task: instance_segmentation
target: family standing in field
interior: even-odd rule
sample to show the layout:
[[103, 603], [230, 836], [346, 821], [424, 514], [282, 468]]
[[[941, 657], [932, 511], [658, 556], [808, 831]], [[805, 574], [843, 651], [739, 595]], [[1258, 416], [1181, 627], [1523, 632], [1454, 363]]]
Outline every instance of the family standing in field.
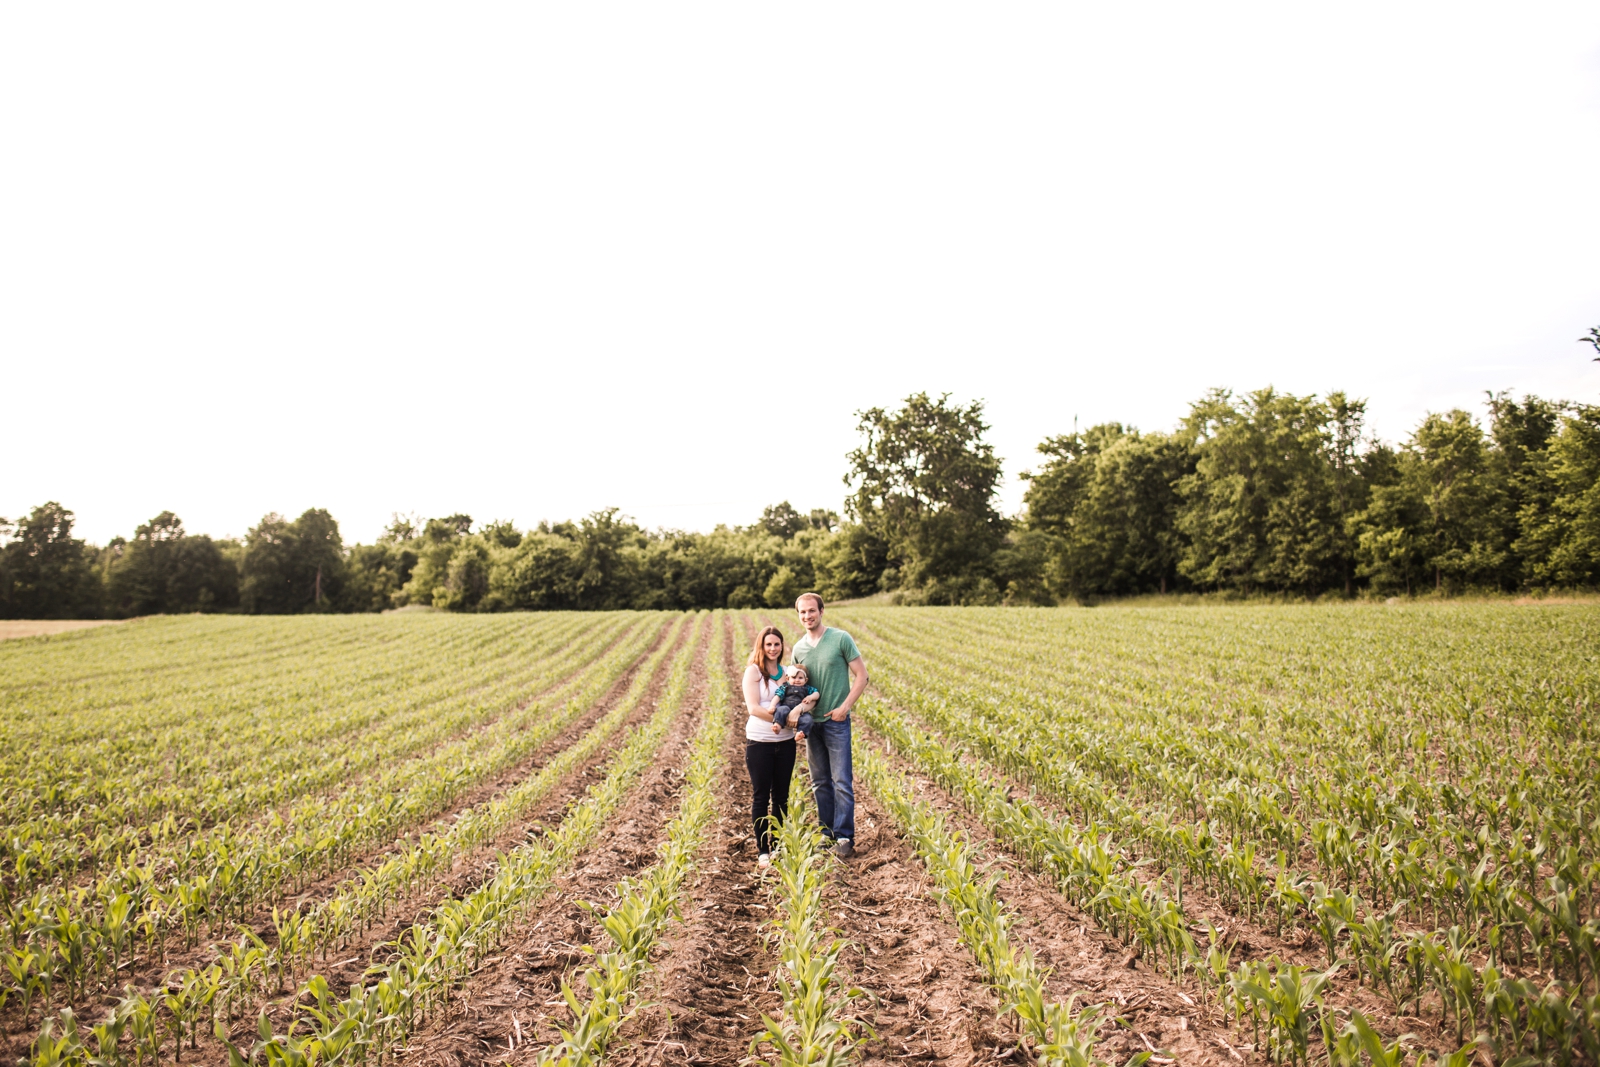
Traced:
[[788, 668], [783, 667], [787, 643], [777, 627], [767, 626], [758, 633], [742, 681], [748, 716], [746, 726], [746, 762], [753, 790], [752, 817], [760, 867], [769, 866], [775, 829], [785, 816], [798, 739], [804, 740], [821, 831], [841, 859], [853, 855], [854, 801], [850, 713], [868, 685], [867, 666], [849, 633], [823, 624], [824, 602], [817, 593], [804, 593], [795, 601], [799, 622], [805, 634], [795, 643]]

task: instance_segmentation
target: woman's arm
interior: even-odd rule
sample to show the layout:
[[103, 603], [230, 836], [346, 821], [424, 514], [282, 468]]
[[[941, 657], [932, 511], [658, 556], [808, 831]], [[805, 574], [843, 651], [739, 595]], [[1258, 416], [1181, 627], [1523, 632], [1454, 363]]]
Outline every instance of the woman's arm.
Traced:
[[750, 716], [769, 723], [773, 721], [772, 712], [760, 704], [760, 685], [761, 673], [758, 667], [752, 665], [747, 667], [743, 681], [743, 691], [747, 707], [747, 712]]

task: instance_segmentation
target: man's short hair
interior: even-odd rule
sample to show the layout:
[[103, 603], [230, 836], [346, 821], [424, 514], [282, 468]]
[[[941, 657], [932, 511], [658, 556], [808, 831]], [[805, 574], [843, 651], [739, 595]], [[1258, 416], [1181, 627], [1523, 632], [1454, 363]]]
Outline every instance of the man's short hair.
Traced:
[[818, 594], [814, 592], [804, 592], [796, 600], [796, 608], [803, 601], [809, 599], [815, 602], [816, 607], [819, 612], [824, 610], [823, 598]]

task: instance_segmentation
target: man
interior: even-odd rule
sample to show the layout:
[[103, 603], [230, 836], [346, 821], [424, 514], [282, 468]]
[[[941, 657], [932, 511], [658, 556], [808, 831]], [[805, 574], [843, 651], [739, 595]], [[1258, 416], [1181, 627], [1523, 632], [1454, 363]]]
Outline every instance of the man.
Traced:
[[835, 854], [846, 859], [853, 855], [854, 807], [850, 712], [867, 687], [869, 673], [853, 639], [845, 631], [823, 625], [823, 599], [810, 591], [797, 598], [796, 609], [805, 634], [793, 645], [792, 662], [805, 666], [818, 697], [812, 728], [806, 740], [809, 768], [823, 834], [834, 843]]

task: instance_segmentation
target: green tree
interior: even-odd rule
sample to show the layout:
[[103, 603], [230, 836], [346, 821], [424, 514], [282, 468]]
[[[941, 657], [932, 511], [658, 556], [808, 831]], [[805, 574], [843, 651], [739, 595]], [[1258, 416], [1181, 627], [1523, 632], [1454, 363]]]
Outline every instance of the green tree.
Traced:
[[801, 593], [806, 592], [810, 585], [803, 582], [792, 567], [784, 564], [775, 571], [764, 589], [764, 602], [766, 606], [774, 608], [785, 608], [793, 606]]
[[407, 604], [442, 607], [450, 598], [448, 587], [450, 561], [459, 543], [471, 533], [472, 516], [458, 513], [447, 517], [427, 519], [413, 542], [417, 560], [397, 599]]
[[507, 553], [491, 568], [488, 599], [491, 606], [521, 610], [565, 610], [577, 607], [577, 580], [580, 570], [577, 545], [574, 540], [555, 532], [547, 524], [522, 536], [515, 549]]
[[1579, 405], [1561, 420], [1560, 432], [1550, 441], [1546, 471], [1554, 492], [1548, 506], [1541, 510], [1529, 505], [1524, 507], [1522, 536], [1518, 546], [1528, 561], [1529, 578], [1534, 584], [1564, 586], [1600, 586], [1600, 407]]
[[1332, 538], [1334, 542], [1344, 594], [1348, 597], [1354, 593], [1357, 542], [1352, 526], [1352, 519], [1366, 508], [1369, 498], [1368, 469], [1364, 459], [1366, 401], [1351, 399], [1341, 390], [1327, 395], [1326, 406], [1329, 415], [1327, 453], [1330, 466]]
[[838, 524], [839, 516], [830, 510], [821, 508], [813, 509], [807, 514], [802, 514], [786, 500], [778, 504], [766, 507], [755, 527], [784, 540], [789, 540], [805, 530], [819, 530], [832, 531]]
[[[1387, 472], [1369, 474], [1370, 498], [1367, 507], [1347, 524], [1357, 539], [1358, 573], [1370, 579], [1376, 590], [1415, 589], [1430, 582], [1437, 593], [1475, 586], [1500, 586], [1514, 573], [1505, 524], [1505, 464], [1470, 413], [1457, 409], [1427, 415], [1400, 449], [1389, 455]], [[1368, 465], [1374, 469], [1384, 454], [1376, 451]]]
[[187, 535], [180, 520], [172, 511], [164, 511], [145, 524], [138, 526], [131, 541], [116, 540], [108, 549], [109, 558], [106, 569], [106, 597], [111, 613], [121, 616], [217, 611], [237, 606], [239, 598], [239, 576], [235, 563], [224, 555], [221, 546], [205, 535]]
[[293, 522], [276, 513], [270, 513], [246, 534], [240, 564], [240, 603], [246, 612], [257, 614], [283, 614], [333, 610], [338, 599], [344, 566], [343, 548], [336, 520], [324, 509], [309, 509]]
[[1427, 511], [1410, 455], [1383, 448], [1376, 460], [1368, 454], [1367, 506], [1347, 521], [1347, 533], [1354, 543], [1357, 576], [1367, 580], [1375, 591], [1413, 593], [1423, 582], [1428, 570], [1427, 544], [1422, 532], [1427, 522]]
[[847, 455], [850, 468], [844, 482], [853, 489], [845, 505], [850, 515], [885, 545], [901, 586], [916, 591], [931, 603], [981, 602], [999, 598], [992, 576], [992, 557], [1004, 540], [1008, 525], [995, 508], [994, 499], [1002, 467], [983, 436], [987, 430], [981, 400], [965, 406], [951, 404], [947, 393], [935, 400], [920, 392], [906, 399], [902, 408], [892, 413], [878, 407], [857, 413], [864, 443]]
[[1327, 588], [1341, 571], [1345, 534], [1335, 509], [1330, 409], [1314, 397], [1295, 397], [1268, 388], [1249, 394], [1239, 403], [1225, 390], [1215, 390], [1193, 406], [1182, 431], [1195, 443], [1196, 471], [1178, 483], [1183, 502], [1177, 526], [1188, 541], [1178, 571], [1198, 585], [1249, 591], [1265, 589], [1311, 593]]
[[1052, 566], [1060, 547], [1059, 539], [1041, 531], [1024, 526], [1014, 528], [994, 557], [995, 582], [1003, 590], [1002, 603], [1009, 606], [1054, 606], [1059, 603], [1060, 595], [1048, 579], [1052, 572]]
[[[1194, 470], [1194, 453], [1186, 439], [1164, 434], [1143, 435], [1113, 422], [1041, 442], [1039, 451], [1050, 458], [1039, 471], [1025, 474], [1029, 486], [1025, 494], [1027, 528], [1046, 540], [1031, 542], [1033, 549], [1018, 541], [1017, 552], [1041, 552], [1044, 586], [1055, 596], [1082, 600], [1097, 596], [1167, 591], [1175, 582], [1182, 545], [1176, 529], [1176, 515], [1181, 502], [1176, 490], [1179, 481]], [[1015, 595], [1037, 600], [1037, 594], [1025, 593], [1026, 573], [1018, 562]]]
[[568, 523], [568, 534], [576, 543], [577, 576], [574, 585], [575, 607], [585, 610], [612, 610], [629, 607], [633, 602], [633, 561], [627, 549], [645, 547], [644, 533], [636, 524], [619, 515], [619, 508], [612, 507], [594, 512], [580, 521], [574, 530]]
[[803, 529], [809, 528], [809, 520], [795, 509], [786, 499], [779, 504], [766, 507], [757, 525], [768, 533], [785, 540], [792, 538]]
[[338, 610], [348, 612], [378, 612], [398, 606], [405, 601], [403, 590], [410, 579], [419, 559], [418, 542], [423, 526], [416, 518], [394, 513], [383, 535], [372, 545], [356, 544], [346, 554], [344, 578], [337, 601]]
[[522, 535], [509, 520], [497, 520], [483, 526], [479, 532], [486, 542], [504, 548], [515, 548], [520, 542]]
[[433, 606], [450, 610], [465, 611], [479, 610], [490, 591], [490, 579], [494, 549], [501, 547], [481, 535], [470, 535], [455, 541], [446, 567], [442, 595], [436, 591], [433, 601]]
[[418, 559], [417, 553], [409, 543], [387, 542], [381, 539], [376, 543], [351, 545], [345, 560], [343, 580], [336, 600], [337, 609], [344, 612], [379, 612], [397, 606], [401, 590], [409, 579]]
[[813, 508], [807, 516], [808, 526], [812, 530], [830, 533], [838, 528], [840, 521], [839, 514], [829, 509], [823, 508]]
[[95, 571], [91, 551], [81, 539], [71, 537], [75, 514], [54, 500], [33, 508], [29, 516], [13, 523], [0, 518], [0, 617], [19, 619], [61, 619], [97, 617], [101, 610], [101, 583]]
[[1490, 451], [1486, 473], [1494, 488], [1488, 535], [1504, 562], [1493, 583], [1510, 590], [1535, 580], [1536, 562], [1528, 554], [1537, 551], [1537, 540], [1523, 540], [1523, 532], [1539, 526], [1551, 513], [1559, 489], [1552, 471], [1552, 444], [1560, 430], [1563, 406], [1529, 394], [1519, 403], [1504, 392], [1488, 394]]
[[1488, 476], [1488, 452], [1482, 429], [1468, 412], [1456, 408], [1447, 413], [1427, 415], [1406, 446], [1412, 460], [1408, 471], [1415, 480], [1426, 512], [1423, 537], [1436, 591], [1443, 591], [1447, 578], [1456, 586], [1495, 579], [1505, 563], [1505, 551], [1494, 543], [1492, 517], [1496, 487]]

